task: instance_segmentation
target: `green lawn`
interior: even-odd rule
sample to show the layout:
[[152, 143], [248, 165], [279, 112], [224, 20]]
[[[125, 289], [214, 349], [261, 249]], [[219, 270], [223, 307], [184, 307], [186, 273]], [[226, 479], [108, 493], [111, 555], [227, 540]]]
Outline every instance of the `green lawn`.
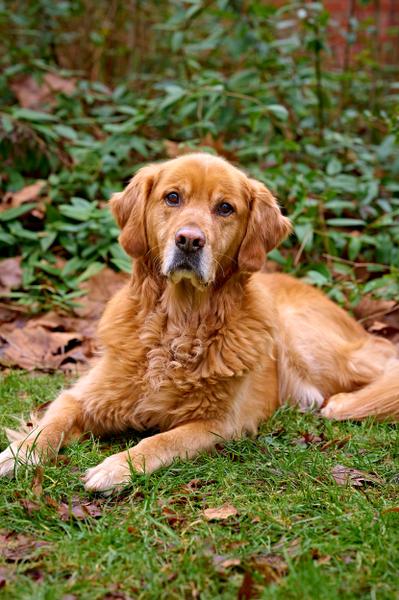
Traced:
[[[16, 481], [1, 481], [0, 519], [1, 527], [0, 597], [32, 599], [162, 598], [241, 598], [301, 599], [312, 598], [399, 598], [399, 450], [397, 425], [371, 423], [332, 423], [285, 408], [264, 425], [257, 439], [225, 444], [212, 456], [203, 455], [190, 462], [177, 462], [149, 477], [136, 476], [130, 492], [105, 499], [85, 493], [80, 478], [86, 468], [126, 446], [127, 439], [102, 441], [87, 439], [65, 450], [59, 464], [44, 467], [42, 484], [39, 470], [21, 468]], [[1, 425], [13, 425], [13, 415], [28, 414], [30, 408], [54, 397], [64, 380], [59, 376], [40, 376], [12, 373], [3, 377], [0, 387]], [[374, 479], [359, 486], [337, 485], [330, 471], [338, 464], [375, 474]], [[239, 513], [221, 521], [206, 521], [204, 509], [231, 503]], [[6, 441], [2, 432], [2, 449]]]

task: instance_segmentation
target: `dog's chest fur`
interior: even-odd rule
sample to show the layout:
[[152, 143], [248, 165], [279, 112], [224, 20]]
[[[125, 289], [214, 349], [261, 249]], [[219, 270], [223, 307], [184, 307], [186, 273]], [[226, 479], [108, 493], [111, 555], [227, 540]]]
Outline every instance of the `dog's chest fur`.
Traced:
[[170, 300], [163, 302], [161, 298], [145, 311], [137, 295], [128, 290], [122, 290], [115, 312], [115, 320], [107, 313], [106, 324], [113, 322], [113, 329], [100, 327], [100, 333], [106, 347], [112, 352], [114, 364], [121, 364], [126, 385], [121, 385], [120, 417], [137, 430], [156, 427], [163, 430], [187, 421], [218, 418], [231, 408], [243, 380], [254, 367], [261, 356], [270, 351], [270, 337], [267, 324], [254, 311], [242, 310], [229, 306], [221, 313], [210, 311], [207, 315], [196, 311], [167, 311], [165, 305], [170, 306]]

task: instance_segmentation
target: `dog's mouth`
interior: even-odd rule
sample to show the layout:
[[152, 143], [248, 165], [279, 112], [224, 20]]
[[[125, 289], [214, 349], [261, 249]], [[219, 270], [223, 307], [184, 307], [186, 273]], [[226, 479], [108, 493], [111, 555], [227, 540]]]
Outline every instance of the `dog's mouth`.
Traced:
[[207, 284], [204, 275], [201, 263], [201, 255], [197, 253], [192, 255], [188, 255], [176, 249], [165, 274], [174, 284], [180, 283], [183, 280], [189, 280], [196, 288], [204, 288]]

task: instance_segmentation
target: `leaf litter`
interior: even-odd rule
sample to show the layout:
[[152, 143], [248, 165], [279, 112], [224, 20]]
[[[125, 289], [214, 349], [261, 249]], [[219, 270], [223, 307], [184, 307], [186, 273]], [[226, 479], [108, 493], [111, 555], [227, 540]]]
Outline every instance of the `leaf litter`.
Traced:
[[331, 473], [337, 485], [344, 486], [362, 487], [365, 484], [379, 484], [383, 483], [382, 479], [378, 475], [355, 469], [340, 464], [336, 464], [332, 469]]
[[[29, 371], [38, 370], [49, 372], [61, 370], [67, 373], [80, 373], [99, 348], [96, 333], [97, 323], [106, 303], [127, 280], [127, 275], [105, 268], [80, 286], [85, 294], [79, 301], [79, 306], [75, 308], [72, 314], [53, 311], [41, 316], [31, 316], [21, 311], [16, 311], [13, 306], [6, 305], [4, 310], [0, 310], [0, 366], [22, 368]], [[0, 261], [0, 288], [8, 291], [20, 285], [22, 275], [19, 258]]]

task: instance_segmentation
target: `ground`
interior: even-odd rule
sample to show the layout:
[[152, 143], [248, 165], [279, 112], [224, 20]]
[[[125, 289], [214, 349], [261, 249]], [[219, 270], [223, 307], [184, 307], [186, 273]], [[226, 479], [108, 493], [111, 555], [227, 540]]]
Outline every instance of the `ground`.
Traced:
[[[178, 462], [148, 477], [135, 475], [130, 491], [106, 498], [85, 493], [80, 478], [85, 469], [126, 446], [128, 439], [102, 441], [86, 439], [66, 449], [57, 465], [19, 470], [16, 480], [3, 480], [0, 484], [0, 594], [2, 598], [60, 600], [88, 599], [229, 598], [308, 599], [399, 598], [399, 450], [397, 425], [372, 423], [334, 423], [284, 408], [262, 427], [258, 437], [221, 445], [212, 456], [202, 455], [190, 462]], [[54, 397], [64, 380], [61, 376], [33, 376], [16, 371], [3, 376], [0, 386], [1, 426], [12, 425], [14, 414], [28, 415], [30, 408]], [[213, 516], [206, 509], [223, 508]], [[2, 447], [7, 443], [2, 433]]]

